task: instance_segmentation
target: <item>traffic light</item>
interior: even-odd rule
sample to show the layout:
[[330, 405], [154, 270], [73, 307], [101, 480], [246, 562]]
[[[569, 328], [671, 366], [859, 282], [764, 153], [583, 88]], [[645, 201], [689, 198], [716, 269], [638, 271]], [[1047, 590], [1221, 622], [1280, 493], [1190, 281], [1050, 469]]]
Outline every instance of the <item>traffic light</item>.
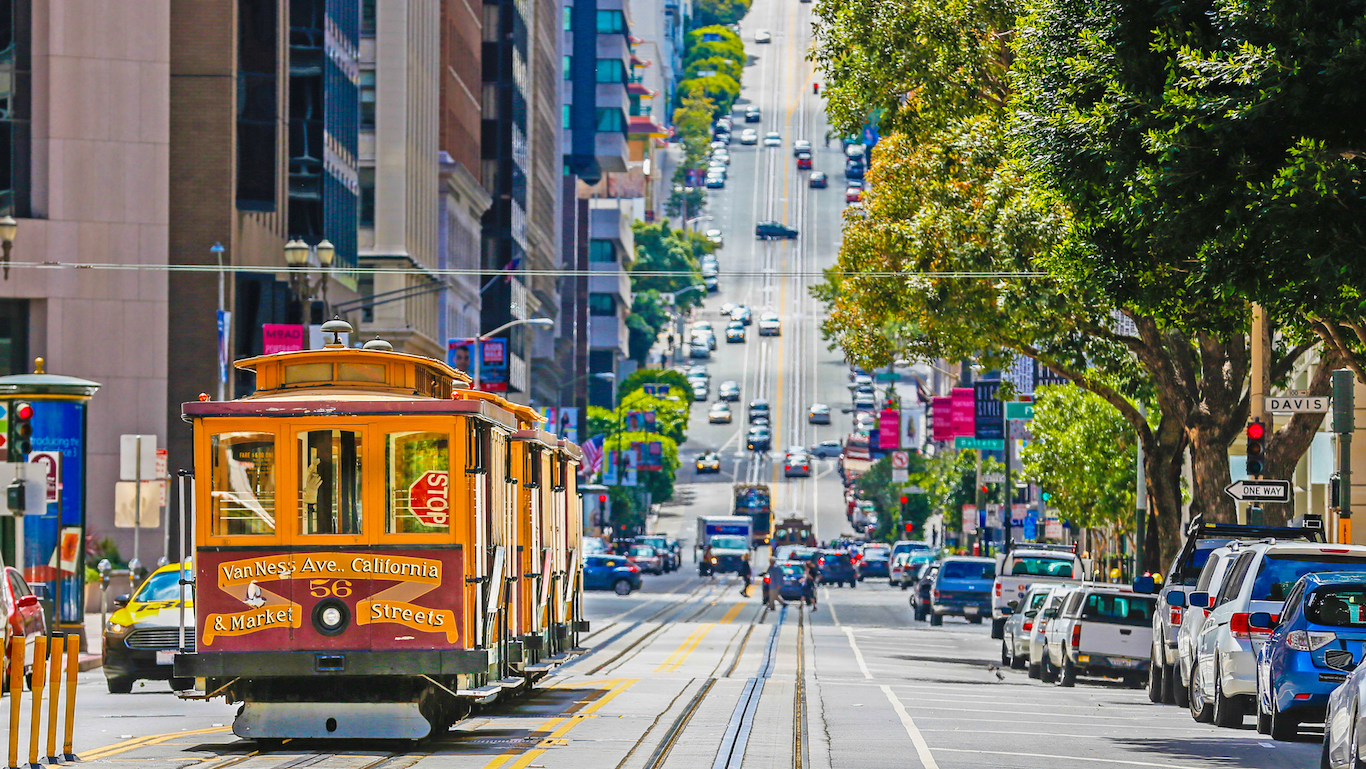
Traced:
[[1246, 427], [1246, 470], [1249, 476], [1260, 478], [1265, 471], [1266, 467], [1265, 427], [1259, 419], [1254, 419]]
[[24, 401], [15, 401], [10, 404], [8, 444], [10, 461], [24, 461], [24, 457], [32, 451], [32, 439], [33, 429], [31, 421], [34, 414], [33, 406], [29, 403]]
[[914, 530], [914, 524], [910, 522], [906, 522], [904, 525], [904, 530], [906, 535], [911, 535]]

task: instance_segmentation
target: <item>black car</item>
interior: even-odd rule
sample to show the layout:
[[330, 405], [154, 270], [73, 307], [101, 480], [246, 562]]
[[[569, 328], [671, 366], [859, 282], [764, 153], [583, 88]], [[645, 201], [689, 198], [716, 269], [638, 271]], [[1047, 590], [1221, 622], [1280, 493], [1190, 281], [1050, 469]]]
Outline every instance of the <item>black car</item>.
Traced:
[[915, 581], [916, 589], [910, 600], [911, 605], [915, 619], [923, 621], [931, 614], [932, 598], [931, 593], [934, 580], [940, 565], [936, 562], [926, 564], [921, 567]]
[[846, 163], [845, 170], [845, 176], [849, 179], [856, 179], [860, 180], [864, 178], [865, 170], [865, 166], [861, 161], [855, 160], [851, 160]]
[[767, 451], [771, 450], [771, 434], [768, 427], [764, 426], [756, 426], [749, 429], [746, 446], [749, 451]]
[[809, 186], [812, 188], [828, 188], [828, 180], [825, 172], [815, 171], [809, 176]]
[[849, 554], [845, 552], [823, 551], [818, 555], [816, 560], [820, 575], [820, 582], [827, 584], [846, 584], [850, 587], [856, 587], [858, 579], [857, 571]]
[[[783, 578], [779, 590], [779, 595], [785, 600], [801, 601], [803, 597], [802, 584], [805, 574], [805, 565], [799, 562], [783, 562], [779, 564]], [[763, 577], [765, 590], [772, 589], [770, 574], [766, 572]]]
[[877, 553], [866, 556], [860, 560], [858, 567], [858, 575], [860, 580], [871, 577], [878, 577], [887, 578], [889, 575], [889, 560], [881, 553]]
[[756, 236], [760, 239], [773, 239], [777, 238], [794, 239], [798, 237], [798, 231], [773, 221], [759, 222], [756, 226]]

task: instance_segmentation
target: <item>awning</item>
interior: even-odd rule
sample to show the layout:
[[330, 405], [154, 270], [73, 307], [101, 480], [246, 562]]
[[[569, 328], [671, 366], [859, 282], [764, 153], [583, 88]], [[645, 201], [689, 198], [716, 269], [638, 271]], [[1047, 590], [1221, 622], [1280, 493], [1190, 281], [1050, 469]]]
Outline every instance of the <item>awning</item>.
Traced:
[[654, 98], [659, 97], [659, 92], [648, 88], [640, 83], [628, 83], [627, 90], [630, 95]]
[[628, 135], [635, 136], [663, 137], [668, 135], [667, 131], [661, 126], [650, 116], [631, 116], [628, 120]]

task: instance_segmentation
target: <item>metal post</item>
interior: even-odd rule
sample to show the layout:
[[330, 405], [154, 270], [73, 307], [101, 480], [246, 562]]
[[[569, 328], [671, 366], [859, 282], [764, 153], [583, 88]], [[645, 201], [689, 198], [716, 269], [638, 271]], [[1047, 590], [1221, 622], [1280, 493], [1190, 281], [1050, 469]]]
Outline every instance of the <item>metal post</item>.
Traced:
[[483, 338], [477, 335], [474, 339], [472, 352], [473, 364], [473, 369], [472, 384], [474, 390], [481, 390], [482, 346]]
[[1011, 474], [1013, 440], [1011, 432], [1011, 421], [1005, 417], [1003, 403], [1003, 421], [1004, 453], [1005, 463], [1003, 492], [1005, 498], [1003, 527], [1004, 535], [1003, 552], [1009, 553], [1013, 540], [1013, 488]]
[[186, 471], [182, 469], [179, 472], [179, 517], [180, 545], [178, 549], [179, 576], [178, 574], [179, 592], [178, 652], [182, 654], [186, 653], [184, 641], [185, 630], [186, 582], [185, 577], [184, 540], [186, 517], [185, 512], [185, 493]]
[[78, 759], [74, 752], [73, 746], [76, 688], [79, 669], [79, 638], [73, 635], [66, 635], [66, 673], [67, 683], [64, 743], [62, 758], [67, 762], [76, 762]]
[[[1137, 443], [1136, 470], [1136, 517], [1135, 530], [1136, 534], [1135, 565], [1134, 569], [1135, 577], [1139, 576], [1146, 564], [1145, 557], [1147, 496], [1143, 446], [1140, 439]], [[1146, 405], [1139, 403], [1139, 412], [1146, 420]]]
[[[142, 479], [141, 450], [142, 438], [140, 433], [135, 439], [135, 515], [134, 548], [134, 560], [141, 566], [140, 555], [141, 504]], [[137, 580], [137, 575], [133, 574], [133, 579]], [[138, 585], [133, 584], [134, 589]]]
[[[216, 255], [218, 272], [218, 287], [217, 306], [218, 314], [215, 319], [221, 318], [225, 308], [225, 278], [223, 260], [224, 248], [220, 243], [216, 243], [209, 249]], [[217, 389], [217, 399], [220, 403], [225, 400], [225, 379], [220, 370]], [[220, 351], [216, 349], [215, 356], [221, 355]]]
[[[64, 655], [63, 636], [54, 636], [50, 647], [48, 677], [50, 689], [49, 695], [48, 722], [46, 750], [47, 765], [52, 766], [58, 762], [57, 747], [58, 706], [60, 701], [61, 681], [61, 666]], [[75, 636], [68, 633], [65, 637], [67, 643]]]
[[1355, 377], [1349, 369], [1337, 369], [1332, 374], [1333, 414], [1332, 429], [1338, 436], [1338, 464], [1340, 505], [1339, 509], [1338, 542], [1343, 543], [1352, 543], [1351, 508], [1351, 438], [1355, 428], [1354, 399]]

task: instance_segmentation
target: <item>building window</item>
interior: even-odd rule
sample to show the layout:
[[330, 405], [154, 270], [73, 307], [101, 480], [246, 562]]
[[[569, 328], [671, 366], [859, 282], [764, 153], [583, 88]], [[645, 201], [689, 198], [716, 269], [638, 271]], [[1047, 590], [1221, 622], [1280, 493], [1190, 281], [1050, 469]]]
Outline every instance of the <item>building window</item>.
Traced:
[[573, 56], [565, 55], [563, 59], [564, 80], [571, 80], [572, 62]]
[[572, 110], [571, 105], [562, 105], [562, 128], [567, 129], [571, 129], [571, 112]]
[[626, 129], [626, 119], [621, 109], [605, 108], [600, 108], [595, 110], [596, 128], [597, 132], [615, 132], [624, 133]]
[[590, 240], [589, 247], [589, 261], [600, 263], [612, 263], [617, 261], [615, 249], [610, 240]]
[[359, 193], [359, 210], [358, 221], [360, 227], [373, 227], [375, 218], [375, 171], [373, 167], [358, 169]]
[[596, 71], [595, 78], [597, 83], [626, 83], [626, 71], [625, 64], [619, 59], [597, 59], [596, 64]]
[[594, 293], [589, 295], [589, 310], [591, 316], [610, 316], [615, 317], [617, 313], [616, 311], [617, 301], [615, 296], [611, 294], [606, 294]]
[[625, 17], [623, 12], [619, 10], [597, 10], [596, 15], [597, 34], [627, 34], [627, 27]]
[[374, 34], [376, 27], [376, 8], [377, 0], [361, 0], [361, 32], [364, 34]]
[[276, 0], [241, 0], [238, 7], [238, 70], [236, 114], [237, 128], [237, 155], [236, 204], [240, 210], [273, 211], [276, 205], [277, 91], [276, 69], [278, 64], [277, 45], [278, 10]]
[[369, 301], [360, 308], [361, 316], [362, 323], [372, 323], [374, 320], [374, 306], [371, 302], [374, 296], [374, 274], [366, 272], [360, 275], [357, 279], [357, 293], [360, 298]]
[[376, 74], [374, 70], [362, 70], [359, 74], [360, 122], [361, 129], [371, 129], [375, 128], [376, 106]]
[[567, 6], [563, 8], [563, 31], [572, 31], [572, 18], [573, 6]]

